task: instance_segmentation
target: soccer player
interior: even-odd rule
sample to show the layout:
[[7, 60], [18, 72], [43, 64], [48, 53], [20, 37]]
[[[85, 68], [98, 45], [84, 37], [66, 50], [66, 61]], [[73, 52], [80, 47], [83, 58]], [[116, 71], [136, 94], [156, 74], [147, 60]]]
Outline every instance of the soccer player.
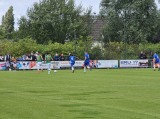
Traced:
[[43, 73], [42, 62], [43, 58], [41, 54], [40, 53], [36, 54], [39, 56], [36, 57], [37, 63], [37, 67], [38, 73], [39, 75], [39, 68], [40, 66]]
[[[86, 73], [86, 69], [88, 65], [89, 68], [89, 61], [90, 63], [89, 58], [89, 53], [88, 55], [86, 51], [84, 57], [85, 57], [84, 64], [84, 73]], [[91, 68], [90, 69], [91, 71]]]
[[156, 53], [155, 51], [153, 58], [154, 57], [155, 62], [154, 63], [154, 72], [155, 70], [155, 64], [157, 64], [158, 66], [158, 72], [160, 70], [159, 66], [159, 57]]
[[47, 56], [45, 56], [45, 60], [47, 64], [48, 74], [50, 74], [50, 72], [51, 60], [53, 60], [53, 59], [47, 52]]
[[68, 54], [70, 55], [69, 59], [73, 73], [72, 71], [73, 74], [74, 72], [75, 71], [73, 65], [74, 67], [76, 57], [78, 60], [79, 58], [75, 56], [72, 55], [72, 54]]

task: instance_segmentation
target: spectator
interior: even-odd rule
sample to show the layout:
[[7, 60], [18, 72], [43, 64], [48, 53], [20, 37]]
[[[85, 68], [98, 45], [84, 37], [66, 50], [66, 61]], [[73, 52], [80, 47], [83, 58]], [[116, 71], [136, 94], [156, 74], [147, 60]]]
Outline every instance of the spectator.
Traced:
[[147, 57], [144, 51], [143, 55], [143, 59], [147, 59]]
[[32, 60], [32, 58], [31, 54], [28, 54], [27, 58], [25, 59], [28, 60]]
[[62, 54], [61, 53], [60, 60], [60, 61], [64, 61], [65, 59], [64, 55]]
[[3, 61], [4, 59], [4, 58], [1, 54], [0, 56], [0, 61]]
[[10, 68], [10, 64], [8, 59], [6, 65], [6, 69], [9, 69]]
[[33, 55], [33, 51], [31, 51], [31, 56], [33, 60], [34, 53]]
[[32, 58], [32, 61], [36, 61], [36, 54], [34, 54]]
[[55, 57], [54, 55], [54, 61], [59, 61], [59, 57], [57, 53]]
[[68, 57], [67, 55], [67, 60], [70, 61], [69, 58], [71, 53], [69, 53]]
[[9, 61], [10, 62], [11, 61], [11, 57], [9, 53], [9, 51], [5, 57], [5, 61]]
[[143, 59], [143, 52], [142, 50], [140, 56], [139, 54], [139, 59]]
[[38, 56], [38, 52], [36, 52], [36, 58]]
[[20, 55], [19, 58], [16, 60], [20, 61], [23, 61], [23, 59]]
[[27, 55], [25, 53], [23, 56], [23, 60], [27, 60]]
[[149, 57], [149, 58], [153, 60], [153, 54], [152, 51]]
[[13, 63], [15, 60], [13, 56], [11, 60]]
[[13, 56], [10, 63], [11, 64], [11, 68], [13, 68], [13, 63], [15, 60]]
[[17, 60], [17, 57], [15, 57], [15, 60]]
[[13, 68], [16, 69], [17, 67], [17, 61], [16, 59], [13, 63]]

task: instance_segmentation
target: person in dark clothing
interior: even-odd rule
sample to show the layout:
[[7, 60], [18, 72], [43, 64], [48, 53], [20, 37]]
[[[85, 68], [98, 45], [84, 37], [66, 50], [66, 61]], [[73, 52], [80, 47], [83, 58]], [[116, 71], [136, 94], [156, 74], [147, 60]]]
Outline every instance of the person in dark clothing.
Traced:
[[32, 57], [31, 54], [28, 54], [26, 61], [27, 60], [32, 60], [33, 55]]
[[67, 61], [71, 61], [69, 59], [71, 53], [69, 53], [69, 55], [67, 57]]
[[64, 61], [65, 59], [64, 55], [62, 54], [61, 53], [60, 60], [60, 61]]
[[32, 61], [36, 61], [36, 54], [32, 56]]
[[149, 57], [149, 58], [153, 60], [153, 54], [152, 51]]
[[144, 51], [143, 55], [143, 59], [147, 59], [147, 57]]
[[55, 57], [54, 55], [54, 61], [59, 61], [59, 57], [57, 53]]
[[9, 53], [9, 51], [5, 57], [5, 61], [7, 62], [8, 60], [10, 64], [11, 58], [11, 57]]
[[139, 54], [139, 59], [143, 59], [143, 52], [142, 50], [140, 56]]

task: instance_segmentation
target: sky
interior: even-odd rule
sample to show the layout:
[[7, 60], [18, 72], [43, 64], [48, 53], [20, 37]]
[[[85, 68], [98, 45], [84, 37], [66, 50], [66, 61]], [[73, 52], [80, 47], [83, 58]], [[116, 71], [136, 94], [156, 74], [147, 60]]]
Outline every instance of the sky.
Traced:
[[[12, 6], [13, 6], [14, 11], [13, 11], [15, 22], [15, 30], [18, 27], [17, 22], [20, 17], [24, 15], [26, 16], [27, 8], [32, 6], [34, 2], [39, 2], [39, 0], [0, 0], [0, 25], [1, 23], [3, 14], [4, 16], [5, 14], [11, 5]], [[101, 1], [102, 0], [75, 0], [77, 6], [78, 5], [79, 5], [81, 2], [83, 6], [86, 10], [87, 7], [92, 6], [92, 9], [94, 13], [95, 11], [97, 15], [99, 12], [99, 5]]]
[[[27, 8], [32, 6], [34, 2], [38, 2], [40, 0], [0, 0], [0, 25], [1, 23], [3, 14], [4, 16], [5, 14], [11, 5], [13, 6], [14, 11], [13, 11], [15, 22], [15, 30], [18, 27], [17, 22], [20, 17], [24, 15], [26, 16]], [[77, 6], [78, 5], [81, 3], [85, 9], [90, 6], [92, 6], [92, 11], [96, 13], [97, 15], [99, 12], [99, 5], [101, 1], [102, 0], [75, 0]], [[155, 0], [155, 1], [157, 4], [158, 8], [160, 8], [160, 4], [158, 4], [158, 1], [160, 0]]]

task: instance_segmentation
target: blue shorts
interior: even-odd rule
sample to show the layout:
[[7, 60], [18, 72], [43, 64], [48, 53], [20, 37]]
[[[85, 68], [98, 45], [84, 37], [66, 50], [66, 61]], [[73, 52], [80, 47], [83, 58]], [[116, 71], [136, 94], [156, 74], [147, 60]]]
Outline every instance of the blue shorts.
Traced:
[[84, 66], [89, 66], [89, 62], [84, 62]]
[[155, 63], [156, 65], [156, 63], [159, 64], [159, 60], [156, 60]]
[[75, 63], [71, 63], [71, 67], [76, 63], [74, 62]]

